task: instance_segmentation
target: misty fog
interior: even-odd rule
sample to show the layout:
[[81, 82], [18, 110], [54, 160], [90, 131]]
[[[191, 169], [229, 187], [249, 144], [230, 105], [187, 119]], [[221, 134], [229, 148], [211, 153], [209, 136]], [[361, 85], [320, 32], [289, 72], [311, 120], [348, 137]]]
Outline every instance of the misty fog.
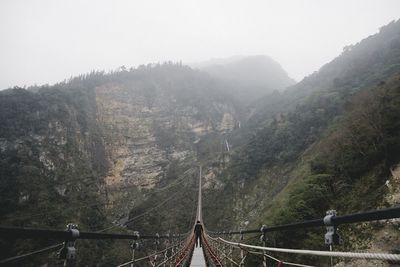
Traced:
[[59, 82], [70, 77], [94, 70], [111, 70], [123, 65], [131, 67], [153, 62], [178, 61], [188, 64], [194, 64], [214, 58], [224, 58], [239, 55], [268, 55], [281, 64], [290, 77], [298, 81], [338, 55], [346, 45], [353, 44], [369, 35], [376, 33], [380, 27], [399, 17], [400, 2], [395, 0], [315, 1], [308, 0], [296, 1], [213, 1], [209, 0], [197, 1], [64, 1], [41, 0], [35, 1], [13, 0], [0, 1], [0, 90], [8, 87]]

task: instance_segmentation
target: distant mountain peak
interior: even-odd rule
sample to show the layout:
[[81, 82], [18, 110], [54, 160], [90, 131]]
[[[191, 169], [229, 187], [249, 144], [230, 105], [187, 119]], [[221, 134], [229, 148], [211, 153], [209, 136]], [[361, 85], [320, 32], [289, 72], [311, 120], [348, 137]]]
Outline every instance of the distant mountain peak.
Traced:
[[282, 91], [289, 86], [293, 85], [295, 81], [289, 77], [286, 71], [282, 68], [280, 64], [270, 57], [265, 55], [254, 55], [252, 56], [234, 56], [226, 58], [211, 59], [211, 60], [199, 63], [191, 64], [191, 66], [200, 70], [208, 73], [212, 76], [227, 83], [231, 92], [239, 99], [245, 102], [250, 103], [256, 99], [269, 93], [276, 90]]

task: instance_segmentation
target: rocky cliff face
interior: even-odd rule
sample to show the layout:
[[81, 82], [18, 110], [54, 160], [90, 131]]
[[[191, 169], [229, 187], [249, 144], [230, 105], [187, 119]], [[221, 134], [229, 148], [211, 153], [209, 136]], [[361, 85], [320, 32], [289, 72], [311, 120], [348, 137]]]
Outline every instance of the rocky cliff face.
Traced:
[[[48, 205], [48, 199], [64, 199], [66, 205], [74, 203], [79, 199], [76, 194], [88, 190], [97, 197], [90, 200], [107, 203], [107, 208], [122, 210], [114, 214], [125, 218], [141, 196], [138, 192], [164, 186], [177, 178], [177, 171], [192, 169], [198, 166], [196, 162], [207, 156], [208, 150], [198, 148], [210, 140], [222, 142], [223, 136], [232, 130], [237, 124], [237, 111], [234, 103], [229, 96], [221, 91], [218, 83], [206, 75], [179, 65], [166, 64], [119, 72], [107, 75], [93, 73], [86, 77], [77, 78], [67, 83], [48, 88], [38, 88], [36, 93], [20, 89], [1, 92], [1, 119], [2, 125], [0, 139], [3, 191], [12, 200], [21, 203], [37, 198], [39, 202], [33, 202], [29, 206], [35, 210], [39, 207]], [[10, 202], [4, 206], [3, 216], [14, 217], [21, 207]], [[84, 190], [81, 186], [89, 180], [95, 187]], [[40, 197], [46, 195], [45, 201]]]
[[[117, 217], [126, 217], [131, 209], [137, 204], [138, 192], [126, 190], [125, 188], [150, 189], [163, 186], [178, 178], [180, 171], [193, 171], [197, 168], [201, 157], [199, 147], [211, 140], [223, 142], [223, 136], [233, 130], [237, 124], [238, 116], [235, 104], [228, 96], [219, 91], [218, 85], [206, 75], [182, 67], [172, 66], [161, 66], [150, 69], [158, 79], [154, 80], [150, 78], [141, 80], [133, 79], [121, 84], [112, 83], [104, 84], [95, 88], [97, 109], [96, 116], [97, 123], [102, 132], [109, 165], [108, 173], [104, 178], [108, 195], [109, 204], [120, 211]], [[177, 71], [183, 73], [175, 80], [170, 76], [177, 75]], [[209, 154], [208, 149], [204, 154]]]
[[143, 187], [152, 188], [162, 181], [171, 162], [182, 162], [189, 158], [193, 159], [196, 155], [195, 144], [208, 134], [213, 133], [221, 134], [232, 130], [235, 125], [235, 111], [232, 104], [214, 100], [209, 105], [211, 109], [205, 114], [197, 107], [180, 101], [177, 96], [168, 91], [155, 92], [150, 103], [146, 100], [146, 96], [134, 88], [126, 88], [101, 86], [96, 88], [97, 112], [97, 120], [105, 135], [105, 143], [111, 165], [106, 181], [107, 185], [131, 184]]

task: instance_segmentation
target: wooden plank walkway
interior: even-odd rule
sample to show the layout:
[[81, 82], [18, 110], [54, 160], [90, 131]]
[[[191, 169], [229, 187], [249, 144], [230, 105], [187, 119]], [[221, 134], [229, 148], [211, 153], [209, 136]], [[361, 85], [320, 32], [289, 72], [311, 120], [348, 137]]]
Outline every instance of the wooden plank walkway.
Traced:
[[203, 252], [202, 248], [198, 247], [194, 249], [193, 255], [190, 267], [205, 267], [206, 265], [204, 258]]

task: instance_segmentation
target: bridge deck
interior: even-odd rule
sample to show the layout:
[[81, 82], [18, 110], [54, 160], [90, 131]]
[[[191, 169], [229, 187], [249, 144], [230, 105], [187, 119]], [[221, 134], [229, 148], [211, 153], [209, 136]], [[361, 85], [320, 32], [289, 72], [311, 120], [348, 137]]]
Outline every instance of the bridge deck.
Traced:
[[194, 250], [192, 259], [190, 267], [205, 267], [206, 265], [204, 258], [203, 252], [202, 248], [198, 247]]

